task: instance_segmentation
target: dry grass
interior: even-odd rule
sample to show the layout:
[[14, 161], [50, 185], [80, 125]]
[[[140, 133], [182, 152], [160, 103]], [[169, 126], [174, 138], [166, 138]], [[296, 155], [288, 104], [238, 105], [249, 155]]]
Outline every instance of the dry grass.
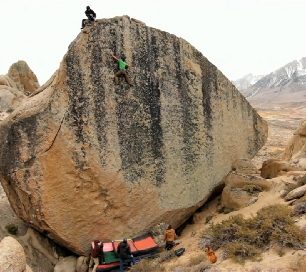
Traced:
[[196, 265], [191, 267], [189, 266], [181, 266], [175, 267], [171, 269], [171, 272], [202, 272], [211, 271], [212, 266], [206, 262], [202, 262]]
[[210, 226], [209, 233], [211, 237], [211, 245], [214, 249], [223, 248], [225, 251], [227, 256], [239, 262], [243, 262], [247, 259], [256, 259], [260, 257], [260, 253], [271, 245], [274, 244], [284, 247], [299, 249], [304, 248], [305, 238], [305, 233], [295, 225], [292, 217], [291, 216], [291, 209], [283, 205], [273, 205], [264, 208], [258, 211], [257, 215], [249, 219], [245, 219], [240, 215], [234, 216], [229, 219], [217, 224]]
[[176, 257], [175, 252], [172, 250], [168, 250], [170, 251], [164, 251], [160, 253], [158, 260], [160, 263], [171, 260], [172, 258]]
[[190, 258], [189, 264], [190, 266], [194, 266], [199, 264], [208, 258], [206, 256], [204, 253], [201, 253], [197, 255]]
[[245, 191], [251, 195], [258, 195], [261, 191], [262, 193], [263, 189], [260, 185], [252, 184], [248, 184], [244, 186], [243, 185], [242, 190]]
[[158, 260], [142, 260], [137, 264], [131, 267], [132, 268], [128, 271], [135, 272], [156, 272], [158, 271], [163, 272], [167, 270], [160, 264]]

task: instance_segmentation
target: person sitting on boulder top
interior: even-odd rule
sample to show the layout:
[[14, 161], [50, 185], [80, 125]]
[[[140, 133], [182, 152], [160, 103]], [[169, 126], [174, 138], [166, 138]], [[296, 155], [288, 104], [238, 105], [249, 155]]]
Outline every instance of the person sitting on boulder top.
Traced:
[[215, 263], [217, 261], [217, 257], [215, 253], [212, 248], [208, 245], [206, 245], [205, 250], [207, 254], [208, 258], [211, 263]]
[[85, 15], [86, 15], [88, 19], [83, 19], [82, 22], [82, 26], [81, 30], [82, 29], [84, 28], [87, 21], [92, 22], [94, 22], [96, 17], [96, 13], [88, 6], [86, 8]]
[[164, 237], [164, 241], [166, 242], [165, 249], [167, 250], [171, 250], [175, 245], [175, 240], [177, 237], [177, 236], [174, 229], [173, 229], [171, 225], [170, 224], [165, 232]]
[[135, 263], [133, 261], [133, 256], [132, 256], [130, 247], [127, 241], [127, 239], [124, 239], [123, 241], [119, 243], [117, 250], [117, 253], [120, 259], [120, 272], [124, 272], [124, 269], [127, 265], [127, 267], [131, 266], [131, 263]]
[[127, 83], [131, 86], [133, 86], [132, 85], [129, 78], [127, 74], [127, 70], [128, 66], [126, 62], [125, 61], [125, 57], [123, 56], [120, 58], [119, 58], [114, 55], [111, 56], [118, 62], [118, 65], [119, 71], [115, 73], [115, 77], [114, 79], [117, 84], [117, 82], [119, 77], [124, 77]]

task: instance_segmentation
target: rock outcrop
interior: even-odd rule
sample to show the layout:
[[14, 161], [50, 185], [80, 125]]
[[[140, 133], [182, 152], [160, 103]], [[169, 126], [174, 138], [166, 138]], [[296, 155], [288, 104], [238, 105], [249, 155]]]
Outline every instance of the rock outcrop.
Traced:
[[28, 95], [32, 93], [38, 89], [39, 84], [35, 75], [29, 67], [25, 61], [19, 61], [16, 63], [12, 64], [7, 75], [0, 75], [0, 121], [4, 120], [11, 112], [19, 106], [26, 97]]
[[299, 171], [303, 170], [303, 168], [292, 165], [287, 161], [272, 159], [270, 159], [263, 162], [261, 170], [261, 177], [265, 178], [266, 179], [271, 179], [285, 174], [290, 171]]
[[306, 158], [306, 120], [305, 120], [294, 133], [294, 134], [290, 140], [284, 152], [284, 159], [288, 160], [295, 159]]
[[8, 76], [17, 84], [18, 89], [27, 95], [29, 95], [36, 91], [39, 87], [39, 85], [38, 80], [36, 76], [25, 61], [19, 61], [11, 65], [11, 66], [8, 72]]
[[25, 98], [26, 96], [19, 90], [18, 89], [16, 84], [9, 76], [5, 75], [1, 75], [0, 78], [0, 121], [4, 120], [14, 109], [18, 107]]
[[[198, 51], [184, 40], [162, 31], [148, 27], [143, 23], [125, 16], [106, 20], [99, 20], [87, 30], [88, 34], [82, 33], [73, 41], [57, 72], [39, 93], [28, 99], [23, 105], [0, 125], [0, 138], [1, 180], [15, 213], [38, 229], [78, 254], [87, 254], [92, 239], [115, 239], [138, 234], [161, 222], [167, 222], [177, 226], [183, 222], [207, 199], [214, 188], [221, 183], [222, 179], [231, 169], [232, 163], [239, 158], [252, 158], [265, 142], [267, 135], [267, 125], [225, 76]], [[114, 73], [118, 67], [110, 55], [114, 53], [125, 54], [133, 87], [129, 87], [123, 79], [118, 85], [114, 85]]]

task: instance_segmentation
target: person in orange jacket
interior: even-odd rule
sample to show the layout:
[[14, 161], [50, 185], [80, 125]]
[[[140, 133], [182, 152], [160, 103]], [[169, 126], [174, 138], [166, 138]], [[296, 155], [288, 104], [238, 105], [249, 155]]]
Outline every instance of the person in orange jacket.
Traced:
[[164, 241], [166, 242], [165, 249], [167, 250], [171, 250], [175, 245], [175, 240], [177, 237], [177, 236], [174, 229], [173, 229], [171, 225], [170, 224], [165, 232], [164, 237]]
[[208, 258], [211, 263], [216, 263], [217, 261], [217, 257], [215, 253], [212, 248], [208, 245], [207, 245], [205, 250], [207, 254]]

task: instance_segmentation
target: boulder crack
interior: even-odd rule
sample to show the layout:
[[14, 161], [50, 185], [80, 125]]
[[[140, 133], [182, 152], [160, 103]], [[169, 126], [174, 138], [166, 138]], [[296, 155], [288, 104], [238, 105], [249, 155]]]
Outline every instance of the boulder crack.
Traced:
[[66, 111], [61, 121], [58, 129], [50, 145], [42, 154], [46, 153], [47, 152], [51, 149], [55, 142], [58, 135], [60, 131], [66, 115]]

